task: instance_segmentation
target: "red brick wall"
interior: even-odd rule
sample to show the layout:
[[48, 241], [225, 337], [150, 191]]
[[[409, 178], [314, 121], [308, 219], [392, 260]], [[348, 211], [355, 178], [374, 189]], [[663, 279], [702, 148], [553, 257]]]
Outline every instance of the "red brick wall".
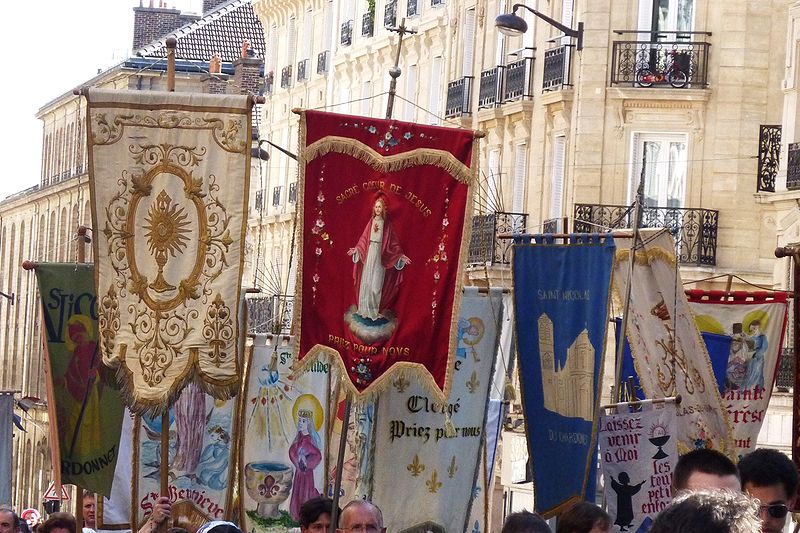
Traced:
[[137, 50], [164, 36], [182, 25], [184, 21], [181, 19], [179, 10], [162, 8], [138, 7], [134, 7], [135, 16], [134, 23], [133, 49]]

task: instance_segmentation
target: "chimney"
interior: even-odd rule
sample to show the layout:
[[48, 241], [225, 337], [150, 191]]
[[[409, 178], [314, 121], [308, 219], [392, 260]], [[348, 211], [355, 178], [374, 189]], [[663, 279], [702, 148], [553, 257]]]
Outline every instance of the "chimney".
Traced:
[[254, 50], [250, 46], [249, 40], [242, 43], [242, 57], [234, 62], [234, 83], [240, 94], [246, 94], [250, 93], [257, 94], [261, 84], [261, 80], [259, 74], [264, 61], [257, 57]]
[[229, 1], [230, 0], [203, 0], [203, 15], [204, 15], [214, 10], [221, 5]]
[[[183, 25], [179, 10], [162, 7], [153, 7], [153, 1], [151, 0], [148, 7], [142, 7], [140, 1], [140, 6], [132, 8], [135, 12], [134, 25], [134, 31], [132, 48], [135, 51], [163, 37], [172, 31]], [[163, 0], [160, 0], [159, 6], [165, 5]]]
[[205, 92], [212, 94], [226, 94], [229, 76], [221, 73], [221, 56], [216, 52], [209, 61], [209, 76], [206, 82]]

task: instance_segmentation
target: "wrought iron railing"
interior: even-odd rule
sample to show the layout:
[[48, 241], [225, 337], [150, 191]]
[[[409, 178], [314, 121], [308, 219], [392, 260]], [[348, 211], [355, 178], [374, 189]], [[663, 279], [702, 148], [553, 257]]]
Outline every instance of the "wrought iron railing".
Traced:
[[374, 34], [374, 13], [365, 13], [362, 17], [362, 36], [368, 37], [372, 37]]
[[449, 83], [448, 86], [445, 117], [449, 118], [471, 114], [471, 94], [474, 77], [470, 76], [465, 76]]
[[288, 194], [288, 202], [291, 204], [295, 204], [297, 201], [297, 182], [294, 182], [289, 185]]
[[256, 211], [261, 211], [263, 208], [263, 204], [264, 190], [258, 190], [255, 194], [254, 203], [254, 207]]
[[[643, 207], [641, 228], [669, 228], [675, 236], [678, 262], [685, 265], [716, 266], [716, 255], [719, 213], [715, 210], [696, 208], [658, 207]], [[634, 214], [631, 206], [588, 204], [574, 204], [574, 232], [597, 232], [599, 228], [631, 228]]]
[[533, 94], [532, 87], [533, 65], [533, 58], [523, 58], [506, 65], [505, 74], [505, 82], [503, 92], [503, 102], [511, 101], [521, 99], [527, 99], [532, 98]]
[[309, 59], [305, 59], [298, 62], [297, 67], [297, 81], [299, 82], [308, 80], [310, 76], [309, 67]]
[[498, 66], [481, 72], [479, 90], [478, 109], [493, 107], [500, 103], [502, 74], [503, 66]]
[[292, 66], [290, 65], [283, 68], [281, 72], [281, 80], [280, 84], [281, 88], [286, 88], [290, 87], [291, 83], [292, 75]]
[[757, 192], [775, 192], [775, 182], [778, 170], [781, 142], [781, 125], [760, 125], [759, 137], [758, 169], [757, 178]]
[[274, 72], [269, 72], [265, 77], [265, 83], [264, 90], [265, 94], [272, 94], [274, 87]]
[[472, 225], [472, 232], [469, 246], [468, 263], [474, 264], [509, 265], [511, 260], [511, 251], [512, 241], [508, 239], [500, 239], [499, 235], [524, 232], [527, 225], [527, 213], [494, 212], [492, 213], [473, 216]]
[[787, 391], [795, 386], [795, 362], [794, 347], [784, 347], [781, 352], [781, 357], [776, 378], [775, 385], [776, 388], [781, 391]]
[[445, 4], [445, 0], [431, 0], [431, 7], [436, 7], [441, 6]]
[[569, 72], [569, 58], [571, 54], [572, 45], [562, 45], [545, 51], [544, 60], [542, 90], [547, 91], [559, 90], [564, 86], [571, 86]]
[[786, 185], [788, 190], [796, 190], [800, 189], [800, 143], [790, 143], [788, 146], [787, 161], [787, 183]]
[[325, 50], [327, 51], [320, 52], [317, 57], [317, 66], [316, 70], [317, 74], [326, 74], [328, 71], [328, 63], [329, 51]]
[[273, 193], [272, 204], [275, 208], [276, 207], [281, 205], [282, 187], [283, 186], [277, 186], [273, 187]]
[[626, 84], [636, 87], [644, 87], [681, 88], [685, 87], [704, 88], [708, 85], [708, 60], [710, 44], [701, 39], [712, 34], [708, 32], [660, 32], [656, 33], [618, 30], [617, 35], [631, 35], [633, 40], [613, 41], [612, 48], [611, 85]]
[[352, 44], [353, 20], [348, 20], [341, 25], [341, 35], [340, 42], [342, 46], [348, 46]]
[[389, 0], [386, 4], [384, 10], [384, 27], [392, 27], [396, 26], [397, 16], [397, 0]]
[[419, 0], [407, 0], [407, 17], [411, 17], [415, 16], [419, 14], [419, 9], [418, 4]]

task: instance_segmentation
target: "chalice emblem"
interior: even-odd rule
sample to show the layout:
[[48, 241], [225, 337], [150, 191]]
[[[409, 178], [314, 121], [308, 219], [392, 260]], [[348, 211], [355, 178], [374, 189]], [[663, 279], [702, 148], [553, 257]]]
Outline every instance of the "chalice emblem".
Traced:
[[150, 208], [145, 219], [146, 224], [144, 228], [150, 251], [154, 256], [159, 269], [156, 278], [149, 286], [153, 290], [160, 293], [175, 289], [174, 285], [169, 284], [163, 276], [163, 270], [169, 259], [183, 252], [188, 241], [189, 223], [188, 216], [183, 208], [174, 203], [166, 191], [162, 190]]
[[651, 459], [661, 459], [669, 456], [663, 450], [663, 446], [669, 441], [670, 437], [667, 431], [667, 427], [659, 421], [650, 426], [650, 436], [648, 440], [655, 446], [659, 448], [656, 453]]

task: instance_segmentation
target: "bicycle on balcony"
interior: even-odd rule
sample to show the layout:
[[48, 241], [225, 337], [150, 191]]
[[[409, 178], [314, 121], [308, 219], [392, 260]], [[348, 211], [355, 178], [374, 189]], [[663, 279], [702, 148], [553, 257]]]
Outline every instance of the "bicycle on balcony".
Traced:
[[647, 88], [659, 83], [668, 83], [675, 88], [682, 88], [686, 86], [688, 82], [688, 63], [686, 53], [673, 50], [668, 53], [670, 59], [666, 69], [661, 72], [655, 71], [649, 67], [645, 67], [638, 70], [636, 74], [636, 81], [639, 86]]

